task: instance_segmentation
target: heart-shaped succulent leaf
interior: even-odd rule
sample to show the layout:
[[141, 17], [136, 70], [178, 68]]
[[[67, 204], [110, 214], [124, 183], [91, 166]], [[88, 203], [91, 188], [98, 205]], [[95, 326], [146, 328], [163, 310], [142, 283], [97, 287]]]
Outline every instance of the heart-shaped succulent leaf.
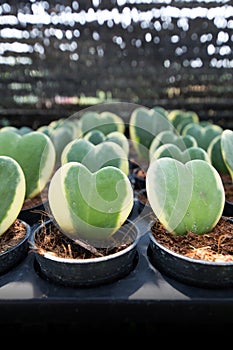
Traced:
[[56, 156], [56, 164], [60, 165], [60, 161], [62, 152], [66, 145], [74, 139], [74, 135], [72, 129], [62, 124], [58, 127], [45, 126], [41, 126], [37, 131], [43, 132], [45, 134], [51, 139], [55, 148]]
[[17, 133], [21, 135], [23, 135], [29, 132], [33, 131], [34, 130], [30, 127], [26, 126], [22, 126], [18, 128], [13, 126], [5, 126], [0, 129], [0, 132], [5, 131], [12, 131]]
[[85, 134], [83, 138], [86, 140], [87, 140], [93, 144], [96, 145], [104, 141], [105, 141], [106, 138], [104, 133], [101, 131], [97, 129], [93, 129], [95, 130], [92, 130]]
[[207, 150], [211, 163], [216, 169], [220, 174], [220, 175], [225, 174], [229, 175], [229, 171], [223, 158], [223, 154], [221, 146], [221, 138], [222, 134], [215, 137], [214, 137], [212, 141], [211, 141]]
[[185, 135], [189, 135], [193, 136], [196, 140], [199, 147], [200, 147], [207, 151], [211, 141], [215, 138], [214, 137], [221, 134], [223, 130], [219, 125], [213, 124], [189, 123], [183, 130], [182, 134]]
[[152, 142], [155, 137], [161, 132], [165, 130], [174, 130], [172, 123], [163, 115], [155, 110], [144, 107], [137, 107], [132, 113], [130, 117], [129, 126], [130, 139], [132, 140], [134, 148], [142, 160], [149, 160], [149, 150]]
[[185, 126], [191, 123], [197, 123], [199, 122], [199, 118], [198, 114], [194, 111], [189, 111], [177, 109], [173, 110], [171, 110], [168, 114], [168, 118], [172, 123], [177, 131], [181, 134]]
[[222, 134], [221, 137], [221, 147], [223, 159], [233, 181], [233, 131], [229, 129], [225, 129]]
[[18, 132], [18, 128], [14, 126], [8, 125], [0, 128], [0, 132], [11, 131], [18, 133], [16, 132]]
[[129, 145], [127, 137], [122, 132], [118, 131], [113, 131], [106, 135], [104, 133], [97, 129], [96, 129], [89, 132], [83, 137], [84, 139], [89, 141], [95, 145], [96, 145], [105, 141], [111, 141], [116, 143], [123, 148], [127, 155], [129, 154]]
[[120, 117], [116, 114], [109, 111], [100, 112], [94, 111], [87, 111], [82, 115], [80, 119], [80, 124], [83, 137], [85, 135], [92, 130], [96, 129], [101, 131], [106, 135], [110, 133], [110, 132], [117, 131], [124, 133], [125, 129], [125, 124], [122, 118]]
[[69, 119], [59, 118], [61, 119], [54, 120], [48, 124], [49, 128], [56, 129], [62, 128], [65, 127], [65, 128], [70, 130], [70, 132], [72, 135], [72, 139], [74, 139], [82, 136], [80, 122], [78, 119], [74, 118], [67, 118]]
[[62, 153], [61, 162], [63, 164], [76, 161], [81, 163], [87, 167], [92, 173], [104, 167], [108, 166], [112, 166], [116, 167], [120, 169], [128, 176], [129, 170], [129, 166], [128, 157], [123, 148], [116, 143], [111, 141], [105, 141], [99, 144], [95, 145], [87, 140], [83, 139], [76, 139], [67, 145]]
[[25, 197], [26, 186], [24, 174], [20, 166], [13, 158], [6, 156], [0, 156], [0, 237], [10, 227], [17, 218], [19, 213], [22, 208]]
[[108, 238], [118, 230], [128, 217], [133, 207], [133, 190], [127, 176], [120, 169], [109, 166], [101, 169], [92, 174], [83, 164], [76, 162], [71, 162], [65, 164], [58, 169], [52, 178], [49, 188], [48, 198], [51, 211], [56, 222], [64, 233], [68, 236], [73, 239], [83, 238], [89, 240], [102, 240]]
[[170, 130], [166, 130], [161, 132], [153, 139], [149, 150], [150, 152], [150, 158], [151, 158], [155, 151], [161, 146], [168, 143], [176, 145], [182, 151], [187, 150], [185, 149], [195, 146], [196, 148], [197, 144], [197, 143], [194, 137], [190, 135], [180, 135], [174, 131]]
[[167, 118], [168, 117], [168, 113], [169, 113], [167, 109], [161, 106], [157, 105], [154, 106], [150, 109], [152, 109], [161, 114], [165, 117]]
[[114, 131], [106, 135], [106, 141], [110, 141], [114, 142], [123, 148], [123, 149], [128, 156], [129, 154], [129, 143], [127, 137], [123, 133], [118, 131]]
[[33, 131], [21, 136], [17, 133], [9, 131], [0, 132], [0, 155], [10, 156], [17, 161], [23, 170], [26, 182], [26, 198], [32, 198], [39, 194], [44, 188], [48, 182], [54, 169], [55, 163], [55, 151], [54, 146], [49, 137], [41, 132]]
[[183, 163], [186, 163], [191, 160], [197, 159], [201, 159], [211, 163], [210, 160], [208, 153], [203, 149], [199, 147], [192, 147], [185, 149], [187, 150], [182, 151], [174, 144], [170, 144], [168, 143], [161, 146], [156, 150], [152, 156], [151, 161], [161, 158], [166, 157], [174, 158], [174, 159], [178, 160]]
[[210, 231], [218, 222], [222, 214], [225, 202], [225, 194], [223, 185], [219, 174], [215, 168], [208, 162], [201, 160], [192, 160], [184, 164], [177, 160], [168, 157], [155, 160], [150, 164], [147, 172], [146, 183], [147, 197], [153, 211], [159, 220], [169, 232], [179, 235], [183, 235], [191, 231], [197, 234], [202, 234]]

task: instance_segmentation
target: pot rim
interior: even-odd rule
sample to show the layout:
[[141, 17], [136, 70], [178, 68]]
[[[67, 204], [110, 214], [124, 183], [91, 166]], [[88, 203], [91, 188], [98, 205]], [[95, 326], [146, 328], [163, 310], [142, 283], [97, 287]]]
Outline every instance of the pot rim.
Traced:
[[[216, 261], [210, 261], [202, 259], [191, 258], [181, 254], [173, 251], [157, 241], [153, 235], [151, 229], [149, 229], [148, 234], [151, 241], [162, 250], [171, 255], [181, 260], [182, 260], [199, 265], [216, 266], [232, 266], [233, 268], [233, 261], [226, 262]], [[233, 224], [233, 220], [229, 219], [229, 222], [230, 220]]]
[[24, 238], [19, 242], [15, 245], [5, 251], [1, 253], [0, 252], [0, 256], [3, 256], [8, 254], [14, 250], [18, 247], [22, 245], [25, 241], [29, 239], [31, 234], [31, 226], [27, 223], [24, 221], [20, 219], [15, 219], [18, 220], [24, 225], [26, 229], [26, 233]]
[[[42, 257], [58, 262], [62, 263], [79, 264], [88, 264], [92, 263], [103, 262], [107, 260], [117, 258], [122, 255], [127, 254], [128, 252], [136, 247], [140, 238], [139, 229], [137, 225], [132, 220], [128, 219], [125, 222], [132, 224], [136, 232], [136, 236], [135, 238], [130, 245], [123, 249], [118, 252], [108, 255], [101, 257], [88, 258], [84, 259], [80, 259], [64, 258], [58, 257], [52, 254], [47, 252], [40, 254]], [[32, 246], [36, 248], [35, 251], [37, 248], [34, 239], [34, 237], [37, 231], [38, 230], [43, 226], [49, 223], [54, 222], [52, 221], [54, 220], [50, 219], [45, 222], [41, 224], [36, 228], [31, 236], [31, 242]]]

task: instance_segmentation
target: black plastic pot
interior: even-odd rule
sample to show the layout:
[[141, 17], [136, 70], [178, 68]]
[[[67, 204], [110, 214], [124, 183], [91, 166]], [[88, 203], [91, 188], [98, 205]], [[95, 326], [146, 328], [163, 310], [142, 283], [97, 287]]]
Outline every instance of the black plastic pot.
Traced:
[[204, 335], [211, 329], [211, 339], [215, 339], [214, 334], [219, 334], [220, 328], [221, 340], [233, 326], [233, 288], [201, 288], [180, 282], [161, 273], [152, 265], [147, 257], [147, 251], [149, 243], [148, 226], [151, 220], [151, 216], [143, 216], [137, 223], [141, 237], [137, 245], [136, 263], [134, 269], [126, 276], [115, 282], [86, 288], [70, 288], [50, 282], [38, 276], [34, 253], [30, 252], [22, 262], [8, 273], [0, 277], [0, 323], [2, 331], [18, 330], [21, 336], [24, 329], [25, 336], [32, 333], [36, 336], [39, 329], [41, 335], [48, 335], [48, 332], [54, 331], [71, 336], [84, 334], [90, 336], [90, 331], [97, 336], [103, 333], [103, 329], [115, 337], [118, 334], [132, 336], [142, 340], [142, 336], [148, 339], [148, 335], [155, 336], [163, 341], [169, 328], [175, 336], [181, 331], [193, 337], [193, 332], [198, 332]]
[[25, 225], [26, 229], [26, 234], [24, 238], [21, 242], [4, 252], [0, 254], [0, 275], [4, 274], [7, 272], [22, 261], [26, 256], [28, 252], [28, 248], [29, 248], [28, 242], [31, 232], [31, 228], [29, 224], [21, 220], [24, 225]]
[[225, 203], [223, 211], [223, 215], [229, 217], [233, 217], [233, 202], [226, 200], [225, 199]]
[[23, 209], [21, 210], [18, 216], [19, 219], [24, 221], [28, 223], [31, 226], [38, 224], [41, 220], [43, 216], [42, 212], [46, 210], [44, 202], [31, 208]]
[[216, 288], [233, 287], [233, 262], [215, 262], [198, 259], [190, 258], [172, 251], [156, 241], [155, 237], [153, 235], [151, 230], [149, 230], [149, 236], [148, 257], [151, 264], [163, 274], [169, 277], [171, 277], [180, 282], [198, 287], [207, 288]]
[[127, 232], [127, 242], [130, 238], [130, 245], [126, 248], [116, 253], [106, 256], [87, 259], [75, 259], [59, 258], [48, 252], [40, 253], [37, 251], [37, 247], [35, 243], [35, 238], [39, 230], [46, 226], [46, 230], [53, 224], [52, 220], [48, 220], [48, 221], [38, 226], [34, 231], [31, 237], [31, 241], [35, 256], [35, 268], [41, 277], [51, 282], [62, 285], [72, 287], [84, 287], [95, 286], [103, 284], [110, 283], [127, 275], [133, 270], [137, 263], [138, 254], [137, 253], [137, 245], [139, 238], [139, 232], [137, 226], [130, 220], [126, 220], [125, 224], [119, 229], [115, 235], [121, 243]]

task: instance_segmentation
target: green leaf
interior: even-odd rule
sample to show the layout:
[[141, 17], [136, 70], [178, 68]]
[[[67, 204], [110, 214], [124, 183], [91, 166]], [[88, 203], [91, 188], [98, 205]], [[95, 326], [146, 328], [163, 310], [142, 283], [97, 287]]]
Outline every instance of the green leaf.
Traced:
[[69, 162], [60, 167], [56, 172], [53, 177], [50, 184], [48, 197], [51, 210], [53, 216], [59, 226], [66, 235], [73, 239], [79, 238], [102, 240], [108, 238], [118, 230], [128, 217], [133, 207], [133, 191], [130, 181], [123, 171], [117, 168], [110, 166], [101, 169], [94, 173], [90, 172], [85, 166], [77, 162]]
[[228, 170], [231, 176], [233, 182], [233, 131], [229, 129], [225, 129], [227, 130], [224, 130], [221, 136], [221, 147], [223, 159]]
[[168, 158], [161, 158], [152, 162], [148, 168], [146, 180], [146, 187], [148, 200], [154, 213], [169, 232], [179, 235], [183, 235], [190, 231], [197, 234], [202, 234], [210, 231], [218, 222], [222, 214], [225, 202], [225, 193], [221, 178], [216, 169], [209, 163], [205, 161], [195, 159], [184, 164], [174, 159]]
[[0, 132], [0, 155], [10, 156], [17, 161], [23, 170], [26, 182], [26, 198], [33, 198], [42, 191], [48, 182], [55, 166], [55, 151], [54, 146], [49, 137], [41, 132], [35, 131], [29, 132], [22, 136], [14, 132], [8, 131]]
[[95, 130], [99, 130], [105, 134], [106, 135], [110, 133], [110, 132], [117, 131], [124, 133], [125, 129], [125, 125], [123, 119], [116, 114], [109, 111], [100, 112], [92, 111], [87, 111], [81, 116], [80, 121], [81, 130], [83, 135], [85, 135], [89, 132], [95, 129]]
[[189, 123], [183, 130], [182, 134], [185, 135], [190, 135], [194, 137], [196, 139], [198, 146], [202, 148], [207, 151], [208, 148], [211, 142], [214, 138], [215, 136], [220, 135], [223, 131], [221, 127], [215, 124], [205, 124]]
[[130, 117], [129, 126], [129, 130], [130, 138], [137, 153], [143, 160], [149, 160], [149, 150], [152, 142], [155, 137], [161, 132], [165, 130], [174, 130], [172, 123], [165, 116], [158, 112], [154, 109], [149, 109], [145, 107], [137, 107], [132, 113]]
[[229, 174], [229, 171], [224, 160], [223, 155], [221, 144], [221, 140], [222, 134], [215, 136], [210, 143], [207, 149], [207, 152], [209, 155], [211, 163], [216, 169], [220, 174]]
[[86, 166], [92, 173], [104, 167], [109, 166], [113, 166], [122, 170], [127, 176], [129, 172], [128, 156], [125, 152], [122, 147], [114, 142], [110, 141], [105, 141], [99, 144], [94, 145], [87, 140], [83, 139], [76, 139], [67, 145], [62, 153], [61, 161], [62, 165], [68, 162], [72, 162], [74, 161], [79, 162]]
[[159, 147], [154, 153], [152, 157], [151, 161], [164, 157], [168, 157], [173, 158], [183, 163], [187, 163], [188, 161], [196, 159], [201, 159], [210, 162], [210, 159], [208, 154], [205, 150], [200, 147], [192, 147], [188, 148], [183, 151], [181, 151], [179, 147], [178, 148], [175, 144], [171, 144], [167, 143]]
[[6, 156], [0, 156], [0, 197], [1, 201], [0, 206], [0, 235], [2, 235], [11, 225], [16, 219], [23, 205], [24, 200], [25, 196], [26, 186], [24, 174], [20, 166], [13, 158]]
[[199, 122], [199, 118], [198, 114], [194, 111], [188, 111], [180, 109], [173, 109], [175, 110], [171, 110], [168, 114], [168, 119], [171, 121], [178, 133], [182, 134], [184, 127], [185, 127], [191, 123], [197, 123]]
[[196, 148], [197, 144], [197, 143], [194, 137], [190, 135], [180, 135], [174, 131], [172, 130], [166, 130], [161, 132], [154, 138], [152, 142], [149, 150], [150, 154], [150, 158], [152, 158], [154, 152], [161, 146], [168, 143], [176, 145], [182, 151], [187, 150], [185, 149], [195, 146]]

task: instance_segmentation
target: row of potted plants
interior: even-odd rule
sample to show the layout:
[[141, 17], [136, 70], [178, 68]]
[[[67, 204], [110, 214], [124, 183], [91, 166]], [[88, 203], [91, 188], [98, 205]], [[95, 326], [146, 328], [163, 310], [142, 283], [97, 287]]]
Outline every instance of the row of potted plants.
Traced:
[[[146, 194], [147, 207], [152, 220], [148, 228], [150, 243], [148, 247], [148, 258], [160, 271], [185, 282], [205, 286], [232, 286], [231, 235], [231, 218], [223, 215], [226, 201], [223, 179], [219, 169], [224, 169], [224, 174], [231, 175], [233, 167], [232, 160], [232, 131], [223, 129], [209, 122], [200, 122], [196, 113], [179, 110], [167, 111], [157, 106], [151, 109], [139, 106], [134, 109], [129, 118], [129, 140], [126, 136], [126, 124], [121, 117], [111, 112], [86, 111], [77, 119], [59, 120], [36, 130], [28, 130], [22, 135], [18, 130], [0, 129], [0, 157], [3, 161], [14, 162], [18, 170], [12, 197], [7, 196], [10, 208], [17, 208], [13, 216], [4, 204], [0, 218], [12, 217], [3, 228], [1, 237], [5, 235], [15, 221], [19, 222], [23, 203], [45, 192], [48, 198], [42, 200], [43, 208], [36, 213], [41, 217], [30, 224], [30, 248], [34, 253], [38, 268], [42, 277], [60, 284], [71, 286], [87, 286], [110, 282], [129, 273], [135, 264], [137, 244], [141, 234], [136, 222], [144, 213], [144, 204], [139, 211], [137, 219], [131, 215], [139, 194], [133, 174], [135, 169], [143, 170], [144, 190]], [[13, 178], [8, 177], [7, 185], [2, 182], [0, 190], [4, 197]], [[219, 231], [210, 247], [212, 237], [215, 230]], [[200, 247], [195, 242], [200, 242], [204, 239], [204, 246]], [[17, 207], [12, 203], [20, 195]], [[185, 243], [192, 247], [186, 252]], [[1, 172], [1, 177], [5, 177], [5, 173]], [[213, 162], [218, 158], [218, 163]]]
[[[126, 275], [133, 269], [137, 253], [137, 244], [139, 237], [138, 227], [129, 219], [134, 205], [134, 192], [129, 177], [129, 145], [125, 133], [125, 124], [122, 119], [112, 112], [95, 112], [87, 111], [80, 119], [81, 137], [77, 137], [67, 143], [60, 155], [59, 166], [51, 180], [48, 195], [48, 205], [49, 220], [37, 227], [31, 241], [34, 252], [41, 252], [35, 256], [41, 276], [64, 285], [79, 287], [93, 286], [113, 281]], [[54, 251], [55, 245], [56, 255], [48, 253], [48, 249]], [[53, 237], [48, 241], [48, 236]]]
[[155, 215], [149, 228], [150, 242], [148, 252], [152, 264], [164, 273], [181, 281], [199, 286], [210, 287], [232, 286], [232, 209], [232, 203], [226, 199], [226, 187], [225, 176], [232, 184], [232, 162], [233, 156], [232, 142], [233, 133], [231, 129], [224, 130], [220, 127], [210, 122], [200, 122], [196, 114], [175, 110], [168, 114], [168, 119], [172, 122], [173, 128], [158, 133], [147, 146], [148, 150], [149, 165], [145, 177], [145, 190], [146, 200]]
[[[51, 220], [51, 227], [57, 232], [56, 237], [62, 234], [63, 240], [69, 240], [69, 256], [64, 259], [59, 256], [57, 268], [51, 272], [54, 278], [65, 284], [86, 285], [103, 281], [121, 276], [129, 271], [133, 263], [138, 232], [136, 228], [128, 218], [134, 203], [133, 189], [128, 177], [129, 168], [127, 154], [127, 148], [128, 142], [115, 120], [121, 120], [112, 113], [105, 113], [100, 117], [111, 121], [113, 128], [111, 133], [106, 134], [106, 142], [98, 145], [89, 141], [89, 137], [96, 139], [91, 130], [87, 130], [86, 125], [88, 120], [85, 115], [82, 119], [82, 137], [80, 138], [79, 128], [80, 124], [70, 120], [53, 122], [46, 127], [44, 126], [35, 131], [29, 129], [23, 133], [19, 129], [12, 127], [2, 128], [0, 134], [0, 154], [3, 159], [13, 160], [20, 170], [23, 182], [19, 184], [21, 191], [21, 201], [18, 205], [18, 209], [12, 213], [8, 211], [12, 218], [4, 228], [2, 236], [6, 237], [13, 222], [28, 225], [30, 221], [31, 228], [39, 222], [38, 216], [25, 217], [25, 222], [21, 220], [25, 202], [33, 201], [36, 197], [40, 195], [43, 207], [35, 206], [29, 209], [32, 213], [35, 211], [44, 221]], [[116, 262], [108, 272], [101, 268], [95, 273], [96, 279], [92, 278], [93, 270], [91, 259], [98, 257], [98, 262], [104, 264], [106, 255], [113, 254], [116, 260], [122, 259], [122, 249], [127, 260], [128, 255], [128, 268], [126, 260], [116, 268]], [[58, 267], [62, 265], [60, 259], [64, 260], [64, 264], [82, 261], [81, 265], [92, 271], [88, 279], [87, 270], [83, 280], [75, 267], [73, 276], [69, 277], [72, 269], [68, 268], [69, 274]], [[2, 182], [2, 199], [7, 191], [7, 185]], [[45, 190], [48, 199], [43, 200], [42, 194]], [[99, 136], [104, 137], [103, 130], [99, 130]], [[9, 206], [16, 208], [15, 204], [12, 200]], [[130, 246], [129, 252], [127, 255], [127, 246]], [[96, 114], [90, 115], [94, 119]], [[102, 250], [97, 252], [97, 247]], [[73, 259], [78, 255], [79, 259]], [[3, 218], [6, 213], [2, 213]], [[33, 250], [38, 250], [34, 246]], [[42, 252], [42, 248], [37, 251]], [[12, 179], [8, 178], [8, 182]], [[59, 235], [57, 231], [59, 227]]]

